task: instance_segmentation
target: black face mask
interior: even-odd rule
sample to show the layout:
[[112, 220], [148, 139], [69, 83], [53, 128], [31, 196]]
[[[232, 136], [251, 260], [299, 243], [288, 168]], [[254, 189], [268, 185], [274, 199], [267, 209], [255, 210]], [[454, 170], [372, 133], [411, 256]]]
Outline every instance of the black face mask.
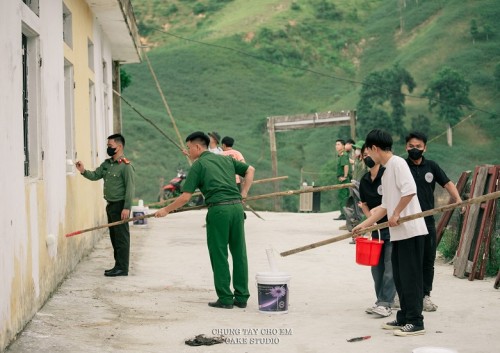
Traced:
[[420, 159], [421, 158], [423, 154], [423, 150], [420, 150], [416, 148], [411, 148], [413, 149], [408, 150], [408, 155], [410, 159], [415, 161]]
[[112, 157], [113, 156], [114, 156], [116, 152], [116, 148], [108, 147], [107, 150], [107, 154]]
[[369, 156], [368, 156], [363, 159], [363, 160], [365, 164], [368, 168], [371, 168], [375, 166], [375, 163], [373, 159]]

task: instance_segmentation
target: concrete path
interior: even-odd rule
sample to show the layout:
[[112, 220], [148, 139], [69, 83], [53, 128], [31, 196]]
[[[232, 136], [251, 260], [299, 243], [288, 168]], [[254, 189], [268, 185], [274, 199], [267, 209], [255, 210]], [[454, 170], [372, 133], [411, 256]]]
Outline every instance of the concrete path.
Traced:
[[[342, 222], [332, 220], [338, 213], [299, 214], [293, 213], [261, 213], [265, 221], [259, 219], [249, 212], [246, 227], [249, 261], [251, 297], [247, 309], [216, 309], [206, 306], [208, 302], [216, 299], [205, 239], [204, 217], [206, 210], [168, 215], [165, 219], [150, 219], [148, 230], [134, 227], [130, 276], [106, 279], [102, 271], [112, 265], [112, 254], [109, 241], [106, 236], [91, 254], [82, 261], [6, 352], [13, 353], [49, 352], [53, 353], [82, 352], [295, 352], [299, 353], [330, 352], [410, 353], [416, 348], [425, 346], [444, 347], [463, 353], [499, 352], [499, 335], [500, 291], [493, 288], [493, 279], [471, 282], [453, 277], [453, 266], [437, 264], [433, 301], [440, 306], [437, 312], [425, 313], [426, 335], [414, 337], [397, 337], [380, 328], [381, 323], [395, 318], [381, 319], [365, 314], [364, 309], [374, 303], [374, 290], [369, 268], [355, 264], [355, 247], [346, 240], [284, 258], [279, 257], [279, 252], [342, 234], [338, 229]], [[291, 274], [289, 314], [264, 314], [259, 312], [255, 274], [261, 271], [270, 271], [265, 248], [274, 248], [279, 269]], [[200, 334], [213, 336], [224, 333], [229, 343], [199, 347], [186, 346], [184, 341]], [[345, 340], [360, 336], [372, 336], [367, 340], [351, 343]]]

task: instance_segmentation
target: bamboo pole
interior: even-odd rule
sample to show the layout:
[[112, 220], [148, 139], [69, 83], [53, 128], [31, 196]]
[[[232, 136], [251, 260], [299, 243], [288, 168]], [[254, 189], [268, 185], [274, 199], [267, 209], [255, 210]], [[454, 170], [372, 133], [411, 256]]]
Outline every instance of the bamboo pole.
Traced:
[[[177, 126], [171, 110], [163, 92], [158, 79], [154, 71], [146, 51], [143, 51], [145, 59], [151, 74], [155, 82], [158, 91], [160, 95], [165, 108], [170, 119], [177, 136], [179, 140], [180, 146], [184, 146], [184, 141], [183, 141]], [[189, 165], [192, 165], [192, 161], [190, 160], [189, 156], [185, 155]]]
[[[305, 189], [291, 190], [271, 193], [247, 197], [245, 201], [246, 202], [263, 199], [278, 197], [295, 195], [304, 193], [319, 192], [333, 190], [335, 190], [352, 187], [355, 185], [351, 183], [345, 184], [339, 184]], [[207, 207], [207, 205], [201, 205], [199, 206], [195, 206], [182, 208], [175, 211], [176, 212], [181, 212], [193, 210], [197, 210], [202, 209]]]
[[151, 120], [145, 116], [139, 111], [127, 100], [118, 92], [115, 90], [113, 90], [113, 93], [121, 98], [123, 101], [125, 103], [140, 116], [149, 123], [164, 136], [168, 140], [172, 143], [182, 152], [184, 148], [172, 139], [160, 128]]
[[[259, 195], [247, 198], [246, 201], [275, 197], [282, 196], [287, 196], [297, 194], [313, 192], [318, 192], [345, 188], [354, 186], [349, 182], [348, 184], [342, 184], [319, 187], [312, 189], [290, 190], [281, 192]], [[131, 218], [110, 223], [81, 230], [66, 234], [65, 237], [70, 237], [87, 232], [122, 224], [148, 218], [156, 216], [154, 212], [153, 214], [144, 215]], [[208, 207], [207, 205], [202, 205], [198, 206], [187, 207], [176, 210], [171, 213], [175, 213], [202, 209]]]
[[245, 201], [250, 201], [268, 198], [295, 195], [304, 193], [319, 192], [334, 190], [337, 190], [345, 188], [349, 188], [355, 185], [351, 183], [347, 183], [345, 184], [340, 184], [317, 187], [305, 189], [291, 190], [260, 195], [249, 197]]
[[280, 177], [276, 177], [266, 178], [258, 180], [254, 180], [252, 183], [252, 185], [263, 183], [278, 181], [283, 180], [288, 178], [288, 176], [278, 176]]
[[[443, 212], [468, 205], [481, 203], [490, 200], [495, 199], [500, 197], [500, 191], [487, 194], [461, 202], [447, 205], [400, 218], [398, 224], [404, 223], [409, 221]], [[290, 250], [280, 253], [280, 255], [284, 257], [315, 248], [333, 243], [352, 237], [353, 233], [351, 232], [338, 236]], [[389, 226], [388, 221], [380, 224], [374, 225], [363, 229], [362, 232], [365, 233], [384, 228]]]
[[[278, 177], [268, 178], [256, 180], [252, 182], [252, 185], [263, 183], [272, 182], [280, 180], [286, 179], [289, 177], [287, 176], [282, 176]], [[165, 200], [153, 203], [146, 205], [148, 207], [155, 206], [159, 206], [168, 203], [173, 202], [176, 198], [175, 196], [174, 198], [170, 198]], [[192, 198], [193, 197], [201, 195], [201, 192], [196, 192], [192, 194]]]
[[92, 231], [110, 227], [123, 224], [126, 223], [153, 217], [156, 215], [153, 213], [151, 214], [143, 215], [127, 219], [114, 222], [89, 228], [81, 230], [66, 234], [65, 237], [71, 237], [80, 234]]

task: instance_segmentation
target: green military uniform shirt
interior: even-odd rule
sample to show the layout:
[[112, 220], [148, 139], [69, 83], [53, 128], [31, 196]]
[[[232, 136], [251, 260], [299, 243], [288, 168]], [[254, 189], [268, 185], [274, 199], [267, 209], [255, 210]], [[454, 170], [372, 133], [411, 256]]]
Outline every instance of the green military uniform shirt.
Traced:
[[337, 169], [337, 177], [344, 177], [344, 166], [348, 165], [348, 179], [351, 175], [351, 170], [348, 153], [344, 152], [340, 155], [338, 156]]
[[94, 171], [85, 170], [82, 174], [85, 178], [95, 181], [102, 178], [104, 181], [104, 198], [109, 202], [125, 200], [123, 209], [131, 209], [135, 190], [135, 175], [134, 168], [126, 158], [122, 157], [116, 160], [116, 161], [111, 158], [107, 159]]
[[183, 187], [183, 192], [193, 193], [198, 187], [204, 196], [206, 204], [216, 203], [231, 200], [241, 199], [241, 195], [236, 184], [234, 175], [237, 174], [244, 177], [249, 165], [238, 161], [229, 156], [220, 155], [205, 151], [199, 157], [192, 165]]

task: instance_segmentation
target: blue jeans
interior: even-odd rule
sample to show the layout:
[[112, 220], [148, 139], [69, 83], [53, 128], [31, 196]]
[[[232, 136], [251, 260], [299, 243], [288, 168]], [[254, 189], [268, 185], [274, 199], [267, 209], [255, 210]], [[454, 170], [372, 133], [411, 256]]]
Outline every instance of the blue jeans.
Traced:
[[[389, 239], [384, 241], [382, 248], [379, 262], [377, 266], [372, 266], [371, 271], [374, 283], [375, 291], [377, 299], [375, 304], [378, 306], [390, 307], [393, 303], [396, 292], [396, 289], [393, 278], [393, 271], [391, 258], [392, 254], [392, 245]], [[388, 231], [388, 229], [384, 229], [383, 231]]]

